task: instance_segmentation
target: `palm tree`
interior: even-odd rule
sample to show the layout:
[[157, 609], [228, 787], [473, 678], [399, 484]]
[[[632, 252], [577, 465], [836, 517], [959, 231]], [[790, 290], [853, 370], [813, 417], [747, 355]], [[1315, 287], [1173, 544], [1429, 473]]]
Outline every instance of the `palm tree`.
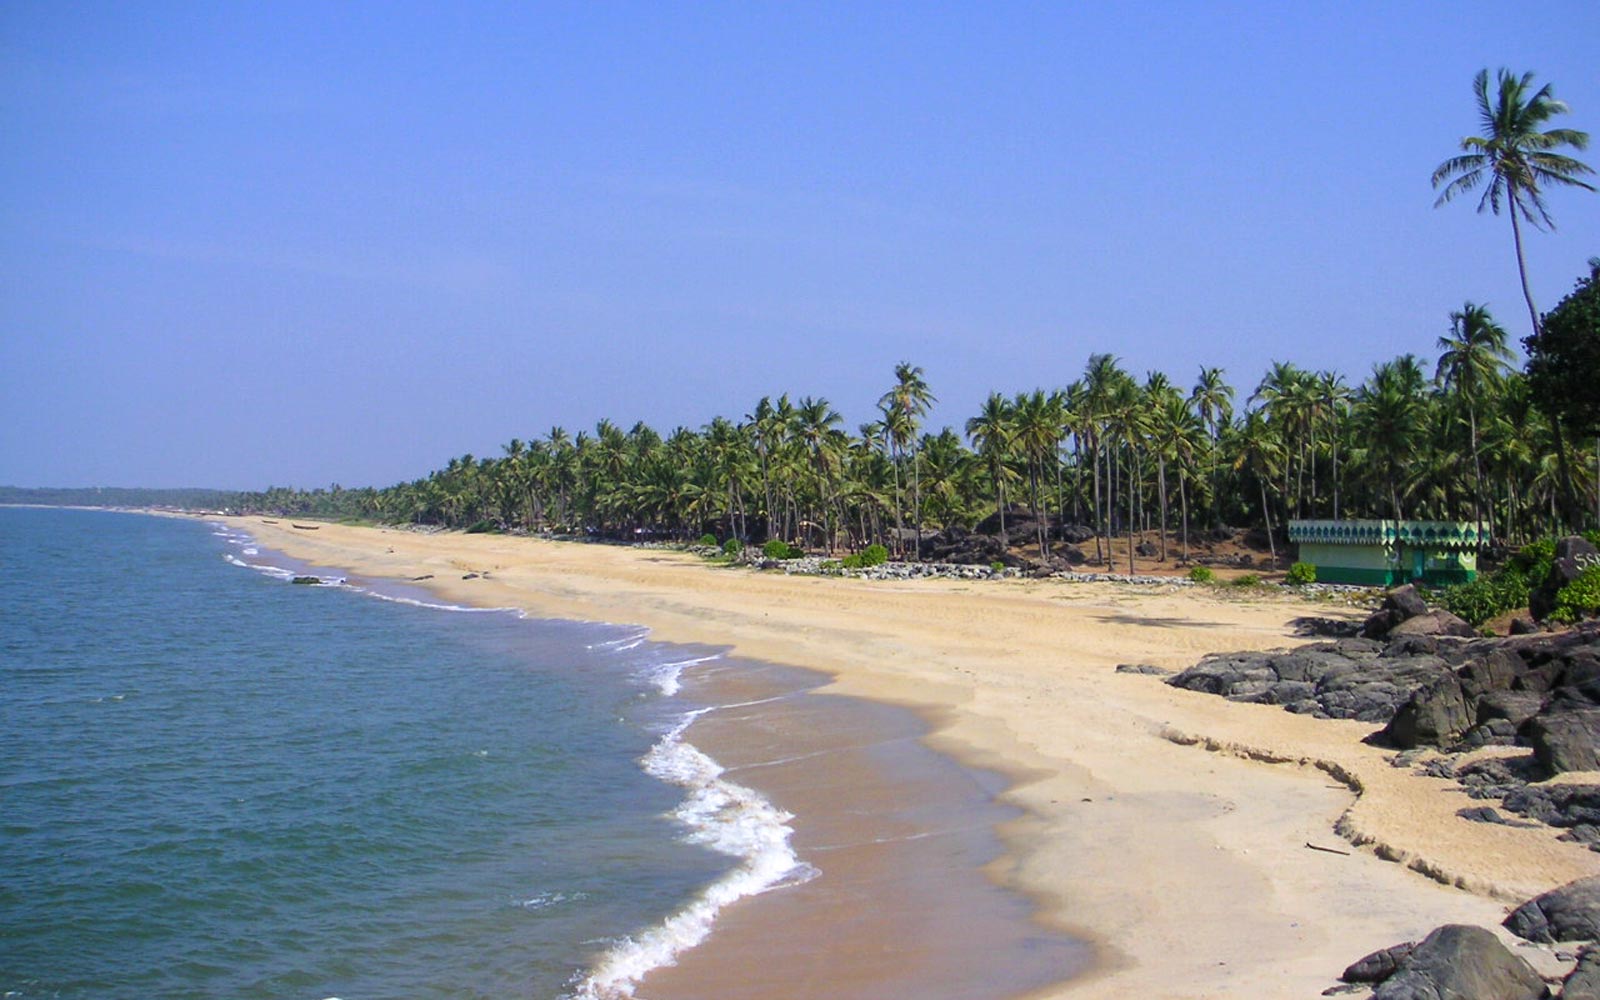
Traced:
[[1477, 413], [1479, 399], [1497, 385], [1503, 372], [1509, 367], [1511, 355], [1506, 345], [1507, 333], [1493, 319], [1486, 307], [1466, 302], [1461, 310], [1450, 313], [1451, 334], [1438, 339], [1438, 346], [1442, 351], [1436, 370], [1435, 380], [1454, 391], [1457, 398], [1466, 408], [1469, 420], [1470, 445], [1474, 474], [1474, 515], [1480, 539], [1483, 532], [1484, 499], [1482, 465], [1479, 454]]
[[1504, 201], [1511, 219], [1519, 274], [1534, 334], [1539, 334], [1540, 322], [1528, 282], [1519, 216], [1537, 228], [1555, 228], [1543, 200], [1541, 185], [1562, 185], [1592, 191], [1596, 188], [1578, 178], [1595, 171], [1580, 161], [1554, 151], [1566, 146], [1582, 151], [1590, 139], [1586, 132], [1562, 128], [1539, 130], [1554, 116], [1569, 112], [1569, 106], [1555, 98], [1548, 83], [1530, 95], [1533, 73], [1517, 77], [1504, 68], [1498, 71], [1493, 93], [1486, 68], [1474, 77], [1474, 94], [1483, 134], [1464, 137], [1459, 144], [1464, 153], [1445, 161], [1431, 175], [1434, 188], [1444, 185], [1435, 207], [1453, 199], [1457, 195], [1485, 188], [1477, 210], [1489, 209], [1498, 216]]
[[1212, 520], [1215, 527], [1220, 521], [1220, 494], [1216, 482], [1218, 462], [1216, 454], [1221, 428], [1232, 421], [1234, 390], [1225, 380], [1223, 368], [1202, 366], [1196, 383], [1191, 392], [1189, 402], [1205, 425], [1209, 433], [1208, 458], [1213, 503]]
[[991, 478], [995, 491], [999, 519], [1000, 541], [1003, 547], [1009, 544], [1005, 521], [1006, 502], [1005, 483], [1010, 474], [1007, 464], [1011, 452], [1013, 411], [1011, 405], [998, 392], [989, 394], [980, 413], [966, 422], [965, 430]]
[[1059, 439], [1060, 421], [1050, 396], [1042, 390], [1036, 390], [1032, 393], [1018, 395], [1012, 405], [1013, 425], [1012, 440], [1027, 462], [1031, 501], [1041, 562], [1048, 559], [1048, 528], [1044, 519], [1040, 502], [1040, 479], [1044, 464], [1055, 452]]
[[[884, 415], [884, 423], [890, 440], [897, 471], [907, 446], [911, 445], [913, 496], [913, 526], [917, 532], [920, 546], [921, 524], [920, 505], [920, 473], [915, 444], [919, 420], [936, 400], [923, 377], [923, 369], [902, 361], [893, 369], [897, 384], [881, 397], [878, 404]], [[897, 472], [896, 518], [898, 527], [900, 519]], [[903, 539], [897, 537], [897, 548], [903, 547]]]

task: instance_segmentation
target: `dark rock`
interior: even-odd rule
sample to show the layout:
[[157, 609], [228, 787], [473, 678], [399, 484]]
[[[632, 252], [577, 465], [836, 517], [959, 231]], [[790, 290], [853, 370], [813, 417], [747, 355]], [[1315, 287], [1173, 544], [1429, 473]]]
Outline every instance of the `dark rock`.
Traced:
[[1118, 673], [1139, 674], [1143, 675], [1164, 676], [1172, 674], [1171, 670], [1148, 664], [1119, 664], [1114, 671]]
[[1403, 621], [1427, 613], [1428, 609], [1426, 603], [1413, 585], [1405, 584], [1388, 592], [1385, 597], [1383, 606], [1400, 612]]
[[1511, 777], [1505, 792], [1500, 797], [1505, 808], [1551, 826], [1567, 828], [1575, 828], [1586, 825], [1600, 825], [1600, 785], [1583, 784], [1530, 785]]
[[1374, 952], [1360, 959], [1346, 968], [1339, 978], [1346, 983], [1379, 983], [1392, 976], [1417, 947], [1417, 942], [1407, 942]]
[[1597, 752], [1597, 745], [1600, 741], [1600, 709], [1589, 708], [1560, 711], [1545, 710], [1526, 721], [1518, 731], [1518, 739], [1532, 747], [1537, 761], [1552, 775], [1572, 771], [1600, 770], [1600, 756]]
[[1590, 946], [1582, 949], [1578, 955], [1576, 968], [1565, 978], [1560, 996], [1562, 1000], [1600, 1000], [1600, 948]]
[[1469, 807], [1457, 810], [1457, 816], [1470, 821], [1517, 827], [1536, 827], [1538, 824], [1512, 820], [1502, 815], [1494, 807]]
[[1505, 919], [1504, 926], [1519, 937], [1541, 943], [1565, 941], [1595, 940], [1600, 937], [1600, 875], [1579, 879], [1540, 895], [1520, 906]]
[[1397, 971], [1377, 988], [1371, 1000], [1543, 1000], [1549, 994], [1541, 978], [1526, 961], [1508, 950], [1493, 933], [1480, 927], [1453, 924], [1440, 927], [1427, 936], [1400, 965]]
[[1548, 619], [1555, 606], [1557, 596], [1560, 590], [1579, 576], [1588, 562], [1600, 558], [1600, 554], [1593, 545], [1581, 536], [1568, 536], [1556, 541], [1555, 556], [1550, 570], [1544, 581], [1531, 592], [1529, 600], [1529, 611], [1535, 619], [1541, 621]]
[[1415, 691], [1399, 709], [1381, 735], [1392, 745], [1409, 748], [1425, 745], [1446, 745], [1471, 728], [1475, 721], [1473, 710], [1466, 700], [1460, 679], [1452, 672], [1444, 670], [1432, 681]]
[[1053, 537], [1061, 541], [1075, 545], [1090, 541], [1095, 537], [1095, 530], [1087, 525], [1079, 524], [1064, 524], [1054, 531]]
[[1514, 636], [1539, 633], [1541, 629], [1529, 618], [1517, 616], [1510, 622], [1509, 633]]
[[1340, 638], [1357, 636], [1360, 630], [1360, 624], [1348, 620], [1311, 616], [1303, 616], [1291, 620], [1296, 636]]
[[319, 577], [313, 576], [294, 576], [291, 582], [296, 585], [321, 585], [323, 581]]

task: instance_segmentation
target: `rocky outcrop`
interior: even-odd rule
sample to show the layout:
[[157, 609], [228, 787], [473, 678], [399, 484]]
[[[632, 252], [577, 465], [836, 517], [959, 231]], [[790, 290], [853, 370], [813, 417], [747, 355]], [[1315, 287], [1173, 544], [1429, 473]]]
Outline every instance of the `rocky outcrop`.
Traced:
[[1578, 577], [1588, 563], [1600, 559], [1600, 554], [1593, 545], [1581, 536], [1567, 536], [1556, 543], [1553, 563], [1544, 581], [1531, 592], [1529, 600], [1529, 611], [1536, 620], [1545, 621], [1554, 610], [1559, 591]]
[[1540, 895], [1520, 906], [1505, 919], [1504, 926], [1513, 933], [1527, 940], [1543, 943], [1562, 941], [1594, 941], [1600, 938], [1600, 875], [1577, 880]]
[[1493, 933], [1480, 927], [1452, 924], [1437, 928], [1400, 961], [1395, 971], [1378, 985], [1371, 1000], [1541, 1000], [1549, 995], [1543, 980], [1527, 962], [1507, 949]]
[[1368, 722], [1387, 722], [1415, 691], [1450, 674], [1449, 664], [1426, 645], [1384, 645], [1371, 639], [1349, 638], [1306, 645], [1297, 649], [1210, 655], [1167, 681], [1177, 687], [1219, 695], [1235, 701], [1283, 705], [1290, 712], [1324, 718], [1355, 719]]

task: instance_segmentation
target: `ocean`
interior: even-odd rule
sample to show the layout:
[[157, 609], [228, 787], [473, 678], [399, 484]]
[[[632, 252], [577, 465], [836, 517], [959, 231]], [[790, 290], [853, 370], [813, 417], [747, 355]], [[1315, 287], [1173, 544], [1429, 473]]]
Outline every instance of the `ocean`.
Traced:
[[685, 668], [722, 660], [721, 650], [650, 643], [639, 628], [528, 619], [515, 612], [449, 608], [404, 585], [292, 585], [290, 577], [309, 569], [255, 549], [247, 537], [199, 520], [80, 510], [0, 509], [0, 994], [17, 1000], [111, 998], [582, 998], [626, 995], [640, 976], [704, 937], [720, 909], [737, 898], [816, 875], [790, 848], [789, 816], [682, 739], [686, 726], [709, 710], [679, 683]]

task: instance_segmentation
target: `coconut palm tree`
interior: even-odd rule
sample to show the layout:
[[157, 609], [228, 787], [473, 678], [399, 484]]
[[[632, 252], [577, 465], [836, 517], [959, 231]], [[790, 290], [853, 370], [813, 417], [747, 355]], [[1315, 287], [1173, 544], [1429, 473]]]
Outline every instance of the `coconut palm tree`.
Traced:
[[1498, 386], [1502, 374], [1508, 369], [1511, 355], [1507, 347], [1507, 333], [1493, 319], [1487, 308], [1468, 301], [1462, 310], [1450, 313], [1451, 334], [1438, 339], [1438, 346], [1442, 352], [1437, 365], [1435, 379], [1453, 392], [1468, 414], [1470, 442], [1474, 476], [1474, 517], [1480, 539], [1483, 533], [1484, 501], [1482, 465], [1479, 453], [1478, 420], [1479, 400]]
[[1010, 477], [1008, 462], [1011, 455], [1013, 431], [1013, 411], [1010, 403], [998, 392], [989, 395], [978, 415], [971, 418], [965, 423], [965, 431], [990, 477], [995, 491], [1001, 543], [1003, 547], [1009, 544], [1005, 522], [1006, 502], [1005, 484]]
[[[881, 397], [878, 404], [884, 415], [884, 424], [889, 436], [897, 469], [909, 445], [912, 459], [913, 525], [920, 539], [921, 526], [920, 505], [920, 473], [916, 447], [917, 434], [920, 420], [936, 400], [923, 376], [923, 368], [902, 361], [894, 369], [896, 384]], [[900, 519], [897, 472], [896, 518], [898, 528]], [[903, 547], [903, 541], [897, 537], [897, 548]]]
[[1499, 70], [1492, 91], [1487, 68], [1474, 76], [1474, 94], [1482, 133], [1459, 140], [1463, 154], [1446, 160], [1432, 174], [1433, 187], [1444, 186], [1434, 206], [1445, 204], [1456, 196], [1484, 188], [1477, 210], [1499, 214], [1503, 202], [1507, 207], [1512, 226], [1519, 274], [1534, 334], [1538, 335], [1540, 322], [1528, 281], [1519, 217], [1536, 228], [1555, 228], [1542, 197], [1544, 185], [1576, 187], [1594, 192], [1595, 187], [1579, 178], [1595, 172], [1581, 161], [1555, 151], [1568, 146], [1581, 151], [1587, 147], [1589, 136], [1585, 132], [1562, 128], [1540, 130], [1550, 119], [1571, 109], [1555, 98], [1549, 84], [1532, 92], [1533, 73], [1516, 76], [1506, 69]]

